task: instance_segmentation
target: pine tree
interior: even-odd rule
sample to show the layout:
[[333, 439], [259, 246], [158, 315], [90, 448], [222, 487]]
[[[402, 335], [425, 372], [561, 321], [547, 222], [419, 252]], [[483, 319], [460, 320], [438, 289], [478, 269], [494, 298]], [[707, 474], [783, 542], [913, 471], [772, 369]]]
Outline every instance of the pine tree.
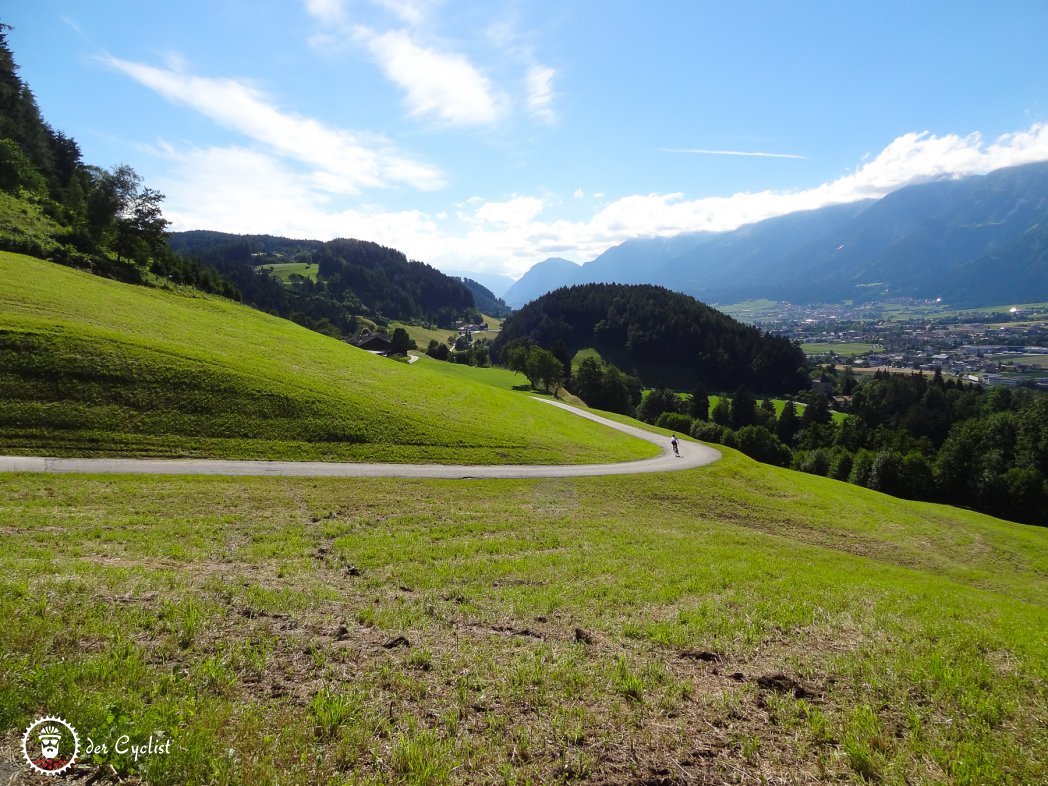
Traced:
[[689, 413], [692, 418], [706, 422], [709, 418], [709, 412], [710, 406], [708, 393], [703, 385], [699, 384], [693, 392], [690, 401]]
[[744, 385], [740, 385], [736, 390], [732, 400], [730, 425], [735, 429], [740, 429], [746, 426], [756, 424], [756, 401], [751, 391]]
[[792, 445], [794, 438], [800, 427], [796, 412], [796, 407], [793, 400], [791, 399], [786, 402], [776, 425], [776, 433], [779, 439], [786, 445]]

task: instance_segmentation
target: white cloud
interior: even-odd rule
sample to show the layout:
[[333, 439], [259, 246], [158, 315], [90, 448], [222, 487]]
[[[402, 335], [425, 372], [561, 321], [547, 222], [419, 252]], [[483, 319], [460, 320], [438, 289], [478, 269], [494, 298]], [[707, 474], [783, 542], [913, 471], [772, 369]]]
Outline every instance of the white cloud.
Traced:
[[544, 203], [542, 199], [531, 197], [516, 197], [507, 201], [501, 202], [486, 202], [475, 212], [473, 218], [482, 223], [511, 226], [518, 226], [525, 225], [539, 215], [544, 210]]
[[318, 237], [320, 228], [316, 219], [326, 206], [324, 195], [318, 193], [314, 185], [273, 156], [243, 147], [210, 148], [181, 151], [164, 144], [159, 152], [171, 164], [167, 176], [157, 180], [157, 186], [166, 196], [164, 212], [175, 230], [214, 228], [236, 233], [274, 233], [307, 238]]
[[234, 80], [193, 76], [178, 68], [163, 69], [107, 57], [104, 62], [172, 101], [189, 106], [222, 126], [235, 130], [285, 156], [311, 167], [316, 187], [336, 193], [358, 193], [361, 189], [406, 184], [422, 189], [434, 189], [443, 185], [443, 176], [437, 168], [419, 162], [400, 152], [382, 136], [331, 128], [313, 119], [277, 109], [268, 97], [245, 83]]
[[354, 34], [364, 41], [387, 77], [406, 92], [405, 100], [412, 117], [434, 116], [451, 125], [486, 125], [494, 123], [503, 116], [505, 102], [489, 79], [460, 54], [441, 51], [418, 44], [406, 30], [379, 33], [360, 26]]
[[417, 27], [423, 23], [428, 16], [431, 3], [426, 0], [374, 0], [378, 5], [386, 9], [406, 24]]
[[527, 106], [532, 115], [547, 123], [552, 123], [557, 119], [552, 106], [554, 97], [553, 82], [555, 71], [551, 68], [539, 65], [532, 65], [528, 70], [525, 80], [526, 84]]
[[311, 176], [296, 171], [274, 156], [246, 148], [236, 147], [179, 150], [163, 144], [156, 152], [168, 160], [170, 168], [168, 177], [157, 181], [158, 188], [166, 194], [165, 212], [175, 231], [206, 228], [245, 234], [276, 234], [290, 237], [327, 240], [336, 237], [357, 237], [395, 247], [417, 257], [433, 246], [438, 227], [433, 220], [418, 210], [389, 211], [365, 206], [344, 207], [335, 203], [336, 197], [317, 188]]
[[[612, 201], [587, 220], [518, 223], [510, 225], [475, 224], [462, 241], [453, 243], [460, 269], [470, 257], [483, 269], [517, 276], [539, 260], [555, 254], [586, 262], [614, 245], [638, 236], [668, 236], [693, 231], [725, 231], [778, 215], [882, 196], [907, 185], [943, 178], [983, 174], [1004, 167], [1048, 160], [1048, 124], [1036, 124], [1027, 130], [1001, 136], [987, 145], [979, 134], [935, 136], [929, 133], [908, 133], [892, 141], [879, 154], [864, 161], [855, 171], [810, 189], [784, 192], [764, 191], [687, 200], [682, 193], [631, 195]], [[486, 205], [477, 208], [477, 215], [486, 210]]]
[[1006, 166], [1048, 160], [1048, 124], [1036, 124], [1027, 130], [1005, 135], [987, 143], [977, 133], [967, 136], [909, 133], [896, 138], [878, 154], [864, 160], [855, 170], [829, 182], [805, 190], [753, 192], [688, 200], [682, 193], [628, 195], [612, 201], [580, 222], [546, 217], [557, 200], [524, 195], [494, 202], [475, 196], [453, 205], [455, 209], [431, 214], [415, 210], [390, 211], [378, 206], [336, 204], [341, 195], [318, 183], [315, 172], [300, 172], [273, 156], [244, 148], [182, 152], [166, 149], [163, 153], [176, 162], [173, 177], [156, 185], [169, 196], [166, 211], [177, 229], [208, 228], [240, 232], [264, 232], [321, 239], [350, 235], [399, 248], [411, 257], [452, 269], [520, 275], [535, 262], [553, 255], [585, 262], [626, 239], [644, 236], [666, 236], [697, 230], [721, 231], [786, 213], [881, 196], [903, 186], [939, 178], [981, 174]]
[[338, 25], [345, 24], [346, 20], [345, 4], [343, 0], [304, 0], [307, 13], [318, 20], [327, 24]]
[[663, 148], [661, 152], [673, 153], [724, 156], [747, 157], [775, 158], [786, 159], [796, 159], [807, 160], [808, 156], [796, 154], [749, 151], [719, 150], [700, 148], [683, 149], [667, 148]]
[[[308, 39], [312, 46], [335, 54], [355, 45], [365, 48], [386, 77], [404, 92], [404, 100], [409, 116], [416, 118], [433, 118], [448, 126], [490, 126], [502, 121], [515, 107], [523, 107], [531, 115], [546, 123], [555, 123], [553, 80], [556, 72], [551, 68], [536, 64], [530, 48], [521, 46], [511, 25], [504, 20], [473, 39], [472, 46], [494, 56], [488, 69], [481, 67], [474, 59], [436, 39], [441, 20], [432, 11], [438, 0], [371, 0], [371, 5], [388, 11], [401, 25], [395, 29], [350, 20], [346, 12], [347, 0], [303, 0], [306, 12], [324, 27]], [[524, 69], [523, 78], [517, 83], [523, 90], [510, 90], [498, 85], [489, 72], [506, 76], [508, 69]], [[491, 29], [501, 30], [502, 34], [493, 37]]]

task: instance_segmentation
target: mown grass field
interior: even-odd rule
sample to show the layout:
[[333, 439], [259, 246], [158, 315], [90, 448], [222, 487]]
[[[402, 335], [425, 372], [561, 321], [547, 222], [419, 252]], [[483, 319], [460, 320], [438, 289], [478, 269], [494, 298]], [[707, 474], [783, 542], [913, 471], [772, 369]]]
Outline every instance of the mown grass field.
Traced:
[[872, 352], [883, 352], [883, 346], [877, 344], [858, 342], [839, 342], [833, 343], [827, 342], [825, 343], [801, 343], [801, 349], [808, 355], [826, 354], [832, 352], [843, 357], [852, 357]]
[[[429, 344], [430, 340], [435, 340], [439, 343], [446, 344], [449, 337], [458, 335], [457, 329], [429, 328], [419, 325], [415, 325], [396, 321], [392, 321], [387, 328], [390, 333], [398, 327], [405, 329], [411, 339], [415, 341], [419, 350], [424, 352]], [[487, 331], [473, 334], [474, 339], [486, 339], [493, 340], [501, 328], [501, 321], [490, 317], [484, 317], [491, 328]]]
[[368, 481], [20, 475], [0, 475], [0, 653], [0, 761], [12, 761], [21, 729], [44, 711], [63, 716], [97, 744], [160, 734], [173, 742], [169, 757], [96, 756], [77, 772], [81, 783], [111, 764], [122, 777], [158, 784], [857, 783], [910, 784], [1036, 784], [1048, 777], [1048, 532], [942, 506], [903, 501], [837, 482], [760, 465], [727, 449], [723, 460], [702, 470], [661, 476], [525, 481]]
[[1035, 366], [1043, 369], [1048, 368], [1048, 355], [1039, 354], [1035, 355], [1026, 355], [1003, 354], [999, 355], [991, 355], [990, 357], [1005, 364], [1014, 363]]
[[292, 275], [298, 275], [313, 281], [317, 281], [318, 267], [315, 263], [293, 262], [288, 263], [275, 263], [261, 266], [262, 269], [271, 271], [275, 276], [283, 281], [288, 281]]
[[[1048, 782], [1048, 531], [762, 465], [724, 448], [724, 459], [704, 469], [666, 475], [530, 481], [429, 481], [0, 474], [0, 777], [17, 771], [21, 731], [40, 714], [62, 715], [108, 754], [85, 755], [72, 781], [168, 784], [657, 784], [734, 783], [1033, 784]], [[120, 285], [16, 255], [0, 254], [0, 448], [7, 452], [510, 461], [615, 460], [656, 450], [528, 399], [521, 375], [423, 360], [407, 367], [218, 299]], [[112, 753], [122, 734], [143, 745], [150, 736], [172, 740], [171, 753], [140, 758]]]
[[429, 328], [419, 325], [414, 325], [397, 321], [391, 321], [386, 330], [391, 334], [397, 328], [403, 328], [408, 334], [411, 339], [415, 341], [419, 351], [425, 352], [431, 339], [441, 344], [446, 344], [449, 336], [457, 336], [457, 330], [449, 328]]
[[528, 395], [441, 374], [425, 363], [409, 366], [374, 356], [287, 322], [218, 298], [129, 286], [19, 255], [0, 253], [0, 451], [11, 454], [53, 455], [203, 456], [246, 458], [465, 463], [567, 463], [624, 460], [655, 455], [655, 447], [531, 400]]

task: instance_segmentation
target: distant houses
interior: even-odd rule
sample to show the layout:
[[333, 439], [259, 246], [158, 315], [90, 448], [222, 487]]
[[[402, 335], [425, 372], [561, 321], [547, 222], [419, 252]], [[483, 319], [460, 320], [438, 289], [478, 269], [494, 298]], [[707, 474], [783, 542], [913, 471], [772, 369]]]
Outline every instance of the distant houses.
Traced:
[[832, 379], [823, 374], [819, 379], [811, 381], [811, 392], [816, 395], [821, 395], [829, 398], [833, 396], [834, 390], [834, 384]]
[[356, 338], [346, 340], [350, 345], [372, 353], [385, 356], [391, 353], [392, 349], [392, 343], [389, 337], [383, 334], [375, 333], [368, 330], [364, 330]]

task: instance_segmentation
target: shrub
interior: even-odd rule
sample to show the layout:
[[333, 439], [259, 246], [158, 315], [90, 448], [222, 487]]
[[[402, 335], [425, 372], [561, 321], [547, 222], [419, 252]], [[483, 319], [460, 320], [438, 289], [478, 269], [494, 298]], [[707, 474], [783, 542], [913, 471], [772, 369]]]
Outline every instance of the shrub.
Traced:
[[731, 417], [731, 409], [727, 398], [721, 396], [710, 412], [710, 417], [711, 421], [721, 426], [725, 426], [729, 425]]
[[693, 419], [687, 415], [673, 412], [664, 412], [658, 416], [655, 426], [669, 430], [686, 434], [690, 434], [693, 422]]
[[786, 466], [790, 463], [791, 453], [788, 447], [765, 427], [749, 424], [735, 433], [735, 442], [738, 449], [750, 457], [762, 462], [779, 466]]
[[724, 435], [728, 430], [712, 422], [699, 420], [695, 420], [692, 425], [689, 433], [692, 437], [701, 441], [712, 442], [723, 444], [724, 439]]
[[918, 451], [912, 451], [902, 458], [899, 470], [900, 479], [899, 493], [903, 496], [915, 499], [929, 499], [934, 496], [935, 484], [932, 468], [926, 457]]
[[679, 412], [682, 408], [682, 402], [674, 391], [661, 387], [650, 391], [647, 396], [643, 399], [637, 409], [636, 418], [645, 422], [654, 424], [662, 413], [669, 412]]
[[901, 462], [898, 454], [890, 451], [884, 451], [876, 454], [871, 464], [869, 477], [866, 485], [870, 488], [890, 494], [898, 494], [900, 487], [900, 476]]
[[641, 399], [641, 382], [635, 377], [627, 375], [615, 366], [590, 357], [582, 359], [577, 370], [568, 383], [568, 390], [582, 398], [590, 407], [626, 414], [633, 413]]
[[861, 449], [856, 454], [853, 460], [852, 468], [848, 478], [849, 482], [856, 485], [867, 486], [869, 485], [870, 474], [874, 458], [874, 454], [866, 449]]
[[792, 464], [793, 468], [811, 474], [826, 476], [829, 472], [831, 460], [830, 452], [824, 448], [819, 448], [814, 450], [803, 450], [794, 452]]
[[838, 448], [834, 452], [827, 475], [831, 478], [841, 481], [847, 481], [851, 472], [853, 464], [853, 455], [846, 450]]

